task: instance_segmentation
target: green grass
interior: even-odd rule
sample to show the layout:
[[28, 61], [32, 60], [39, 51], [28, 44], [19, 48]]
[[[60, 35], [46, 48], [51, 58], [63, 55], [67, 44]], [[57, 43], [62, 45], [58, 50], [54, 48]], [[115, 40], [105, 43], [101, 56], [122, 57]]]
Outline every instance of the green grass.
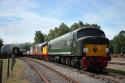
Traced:
[[[20, 76], [22, 76], [25, 69], [24, 65], [21, 60], [17, 59], [16, 58], [16, 63], [15, 63], [13, 71], [10, 70], [10, 75], [11, 76], [7, 77], [7, 64], [8, 60], [6, 59], [4, 59], [3, 62], [4, 62], [3, 67], [3, 83], [29, 83], [28, 80], [24, 79], [22, 79], [22, 77]], [[11, 62], [11, 58], [10, 61]], [[11, 65], [11, 63], [9, 64]]]

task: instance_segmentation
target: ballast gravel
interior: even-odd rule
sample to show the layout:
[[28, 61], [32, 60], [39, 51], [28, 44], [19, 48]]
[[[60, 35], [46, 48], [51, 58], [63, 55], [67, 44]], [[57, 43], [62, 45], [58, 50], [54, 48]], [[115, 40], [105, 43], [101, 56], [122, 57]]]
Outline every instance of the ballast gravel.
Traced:
[[93, 78], [84, 74], [80, 73], [78, 69], [73, 68], [69, 67], [65, 67], [61, 65], [57, 65], [57, 64], [51, 62], [47, 62], [39, 60], [41, 63], [46, 65], [56, 70], [57, 71], [58, 71], [72, 78], [80, 83], [106, 83], [104, 81]]
[[38, 72], [36, 72], [24, 61], [21, 62], [23, 63], [25, 67], [25, 71], [21, 73], [23, 73], [22, 79], [26, 79], [30, 82], [28, 83], [44, 83], [40, 78], [38, 74], [36, 73]]

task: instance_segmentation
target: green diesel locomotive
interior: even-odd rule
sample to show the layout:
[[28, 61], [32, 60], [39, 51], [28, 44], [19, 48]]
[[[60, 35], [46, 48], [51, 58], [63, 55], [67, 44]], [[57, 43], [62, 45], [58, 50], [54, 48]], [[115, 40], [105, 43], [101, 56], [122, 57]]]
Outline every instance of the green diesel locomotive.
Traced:
[[101, 69], [101, 70], [106, 67], [108, 63], [109, 53], [109, 40], [105, 37], [105, 33], [101, 30], [96, 28], [86, 28], [84, 27], [68, 33], [52, 40], [48, 42], [48, 57], [50, 61], [58, 62], [63, 64], [70, 65], [74, 67], [79, 67], [79, 66], [85, 70], [89, 69], [87, 68]]

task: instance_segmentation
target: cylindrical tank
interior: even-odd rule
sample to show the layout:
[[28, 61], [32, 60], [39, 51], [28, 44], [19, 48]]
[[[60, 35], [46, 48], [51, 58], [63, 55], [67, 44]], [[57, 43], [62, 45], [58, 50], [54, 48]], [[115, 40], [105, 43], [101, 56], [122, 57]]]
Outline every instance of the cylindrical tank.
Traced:
[[[6, 44], [2, 46], [1, 49], [1, 57], [6, 58], [10, 55], [12, 55], [13, 52], [14, 54], [14, 48], [16, 48], [20, 49], [18, 45], [16, 44]], [[18, 50], [18, 52], [19, 52], [19, 51]]]
[[2, 56], [4, 54], [10, 54], [12, 46], [11, 44], [5, 44], [7, 45], [3, 45], [1, 48], [1, 52]]

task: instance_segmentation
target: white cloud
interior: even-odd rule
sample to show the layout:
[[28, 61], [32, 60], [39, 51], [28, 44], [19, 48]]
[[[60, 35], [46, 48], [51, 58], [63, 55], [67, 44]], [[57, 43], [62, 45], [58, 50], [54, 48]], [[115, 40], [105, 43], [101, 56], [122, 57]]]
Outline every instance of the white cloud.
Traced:
[[[95, 23], [101, 26], [103, 31], [106, 33], [106, 37], [110, 38], [108, 39], [113, 39], [114, 36], [118, 34], [121, 30], [125, 30], [124, 20], [125, 18], [124, 13], [125, 15], [125, 10], [124, 12], [125, 7], [124, 2], [125, 4], [125, 0], [116, 1], [108, 0], [109, 1], [103, 0], [104, 1], [97, 0], [93, 0], [92, 2], [92, 6], [93, 10], [92, 11], [88, 10], [87, 12], [83, 13], [83, 16], [82, 16], [85, 21], [89, 23]], [[94, 9], [95, 8], [97, 9]]]
[[[42, 32], [47, 34], [50, 29], [56, 27], [54, 26], [58, 26], [63, 21], [57, 18], [61, 18], [63, 19], [65, 17], [67, 19], [66, 14], [68, 14], [69, 13], [71, 9], [77, 9], [76, 12], [79, 12], [77, 6], [81, 1], [81, 3], [86, 1], [78, 0], [80, 1], [75, 0], [71, 1], [64, 0], [66, 1], [62, 1], [60, 0], [55, 2], [61, 2], [59, 3], [55, 3], [55, 5], [51, 5], [55, 7], [56, 8], [50, 8], [51, 6], [48, 8], [47, 7], [47, 12], [42, 13], [38, 13], [35, 9], [39, 8], [38, 9], [38, 12], [41, 7], [41, 6], [39, 3], [34, 0], [0, 0], [0, 17], [3, 19], [9, 20], [7, 22], [3, 23], [3, 26], [0, 26], [0, 38], [2, 37], [4, 41], [4, 43], [16, 43], [29, 42], [33, 42], [34, 34], [36, 30], [41, 30]], [[82, 20], [89, 23], [96, 23], [102, 26], [104, 28], [102, 28], [106, 34], [107, 37], [111, 39], [113, 38], [115, 34], [116, 34], [121, 30], [125, 30], [125, 28], [121, 26], [125, 26], [124, 24], [124, 19], [120, 24], [121, 21], [117, 21], [117, 19], [124, 17], [124, 3], [121, 3], [125, 1], [124, 0], [122, 1], [110, 1], [114, 3], [110, 5], [107, 5], [104, 2], [104, 4], [100, 1], [94, 1], [97, 2], [92, 5], [94, 5], [93, 7], [97, 8], [97, 12], [96, 9], [94, 12], [89, 9], [87, 10], [89, 11], [79, 10], [84, 12], [83, 16], [77, 16], [75, 18], [75, 14], [73, 14], [75, 19], [72, 20], [65, 20], [65, 23], [69, 23], [67, 24], [70, 25], [75, 22], [81, 20]], [[46, 8], [45, 4], [42, 10], [41, 8], [40, 11], [41, 11]], [[113, 23], [111, 24], [114, 26], [110, 27], [111, 25], [107, 23]], [[86, 5], [84, 6], [83, 4], [83, 7], [87, 7]], [[110, 21], [115, 20], [112, 22]], [[40, 3], [43, 4], [45, 3]], [[68, 17], [70, 18], [69, 15]], [[101, 2], [102, 4], [100, 4]], [[100, 3], [97, 3], [98, 2]], [[112, 28], [113, 27], [115, 28]]]
[[[11, 0], [9, 0], [11, 3], [11, 5], [15, 5], [13, 6], [15, 7], [11, 6], [13, 7], [11, 9], [10, 4], [8, 1], [7, 2], [3, 2], [2, 7], [4, 7], [8, 6], [8, 7], [4, 9], [0, 9], [0, 13], [1, 11], [0, 16], [1, 17], [3, 17], [5, 19], [9, 19], [13, 17], [13, 20], [4, 24], [4, 26], [0, 27], [0, 33], [1, 31], [0, 35], [4, 41], [4, 43], [18, 43], [29, 42], [33, 42], [34, 34], [36, 30], [40, 30], [45, 34], [47, 34], [50, 29], [51, 28], [52, 28], [59, 25], [62, 22], [59, 20], [54, 18], [48, 17], [47, 17], [40, 15], [39, 14], [32, 11], [26, 10], [27, 9], [23, 6], [21, 5], [27, 4], [27, 5], [29, 4], [28, 0], [26, 0], [28, 2], [24, 2], [25, 0], [23, 0], [21, 4], [17, 4], [15, 3], [19, 0], [13, 0], [15, 1], [11, 2]], [[20, 20], [16, 20], [16, 18], [20, 18]], [[30, 6], [32, 6], [31, 4]], [[34, 4], [33, 5], [34, 7]]]
[[[28, 21], [29, 22], [24, 22], [24, 21], [16, 23], [10, 24], [7, 26], [1, 27], [0, 29], [0, 33], [1, 31], [0, 35], [2, 35], [3, 40], [4, 38], [5, 43], [13, 43], [13, 40], [18, 43], [25, 42], [33, 42], [34, 34], [36, 30], [40, 30], [45, 34], [47, 34], [51, 27], [52, 29], [53, 27], [58, 25], [59, 24], [61, 23], [57, 23], [60, 21], [56, 21], [53, 19], [49, 19], [49, 18], [44, 21], [44, 20], [41, 19], [43, 18], [39, 18], [39, 20], [34, 20], [30, 22]], [[11, 38], [14, 39], [12, 40], [8, 40]], [[22, 38], [21, 42], [20, 39], [20, 38]], [[47, 21], [48, 19], [48, 23]]]

